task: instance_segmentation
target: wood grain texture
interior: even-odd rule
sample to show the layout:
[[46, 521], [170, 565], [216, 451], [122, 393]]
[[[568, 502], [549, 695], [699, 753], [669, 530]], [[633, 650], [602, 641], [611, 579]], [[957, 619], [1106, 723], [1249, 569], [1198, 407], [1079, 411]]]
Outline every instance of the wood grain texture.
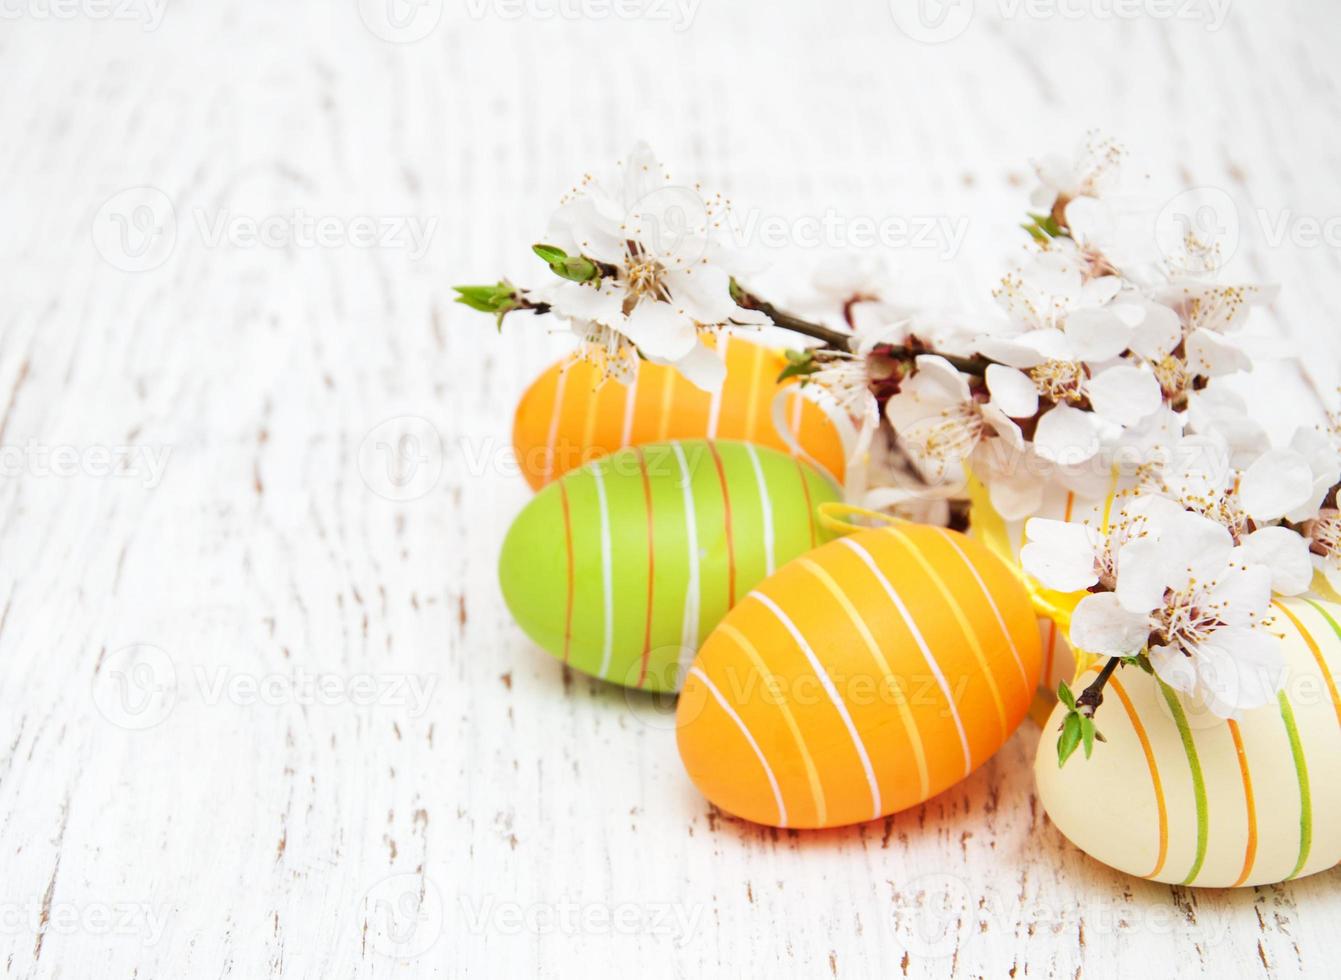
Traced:
[[[497, 546], [528, 490], [505, 456], [514, 400], [567, 342], [518, 321], [500, 341], [486, 320], [450, 303], [449, 283], [538, 274], [526, 251], [559, 194], [583, 172], [647, 137], [678, 173], [700, 178], [761, 218], [888, 218], [968, 220], [963, 247], [899, 251], [908, 286], [980, 302], [1015, 244], [1031, 155], [1069, 145], [1094, 125], [1124, 139], [1155, 187], [1220, 186], [1245, 215], [1235, 263], [1249, 275], [1282, 281], [1285, 293], [1260, 323], [1306, 349], [1317, 387], [1338, 384], [1338, 249], [1273, 241], [1254, 210], [1326, 220], [1341, 214], [1335, 4], [1235, 2], [1216, 31], [1203, 20], [1029, 17], [1004, 0], [981, 0], [964, 33], [942, 45], [918, 44], [897, 29], [884, 0], [697, 4], [692, 22], [572, 18], [549, 3], [403, 6], [415, 43], [388, 43], [381, 2], [206, 2], [101, 6], [86, 0], [58, 19], [45, 2], [8, 5], [0, 29], [3, 220], [0, 225], [0, 444], [0, 961], [9, 975], [35, 977], [640, 975], [890, 976], [1321, 976], [1337, 958], [1337, 874], [1228, 894], [1135, 882], [1088, 861], [1049, 826], [1031, 791], [1031, 727], [968, 781], [911, 812], [846, 830], [810, 834], [759, 830], [712, 813], [680, 771], [668, 706], [566, 673], [510, 624], [494, 581]], [[302, 218], [334, 218], [321, 244], [254, 245], [215, 236], [221, 219]], [[426, 248], [341, 245], [359, 216], [435, 223]], [[1256, 380], [1274, 424], [1286, 428], [1314, 406], [1300, 376], [1270, 366]], [[760, 285], [785, 299], [816, 253], [793, 235]], [[104, 454], [133, 464], [130, 475], [107, 475]]]

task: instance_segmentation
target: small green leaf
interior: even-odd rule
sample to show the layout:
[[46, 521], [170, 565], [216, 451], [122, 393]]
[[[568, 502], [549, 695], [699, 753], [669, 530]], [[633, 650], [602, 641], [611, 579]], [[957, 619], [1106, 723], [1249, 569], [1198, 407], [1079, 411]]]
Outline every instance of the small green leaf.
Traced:
[[1067, 234], [1053, 216], [1049, 214], [1041, 214], [1029, 212], [1030, 221], [1020, 226], [1027, 231], [1035, 241], [1045, 245], [1049, 239], [1062, 237]]
[[533, 247], [533, 252], [548, 264], [551, 270], [562, 278], [581, 283], [600, 279], [600, 267], [593, 261], [583, 256], [568, 256], [566, 252], [554, 246], [536, 243]]
[[452, 287], [458, 294], [455, 301], [481, 312], [496, 314], [503, 314], [513, 309], [518, 305], [515, 287], [504, 280], [495, 285], [470, 285]]
[[1087, 759], [1091, 757], [1096, 736], [1098, 733], [1094, 722], [1092, 718], [1085, 716], [1081, 716], [1081, 732], [1085, 755]]
[[777, 379], [779, 383], [791, 377], [805, 377], [819, 371], [819, 366], [815, 361], [813, 352], [792, 350], [788, 349], [785, 353], [788, 364], [779, 375]]
[[1057, 694], [1059, 700], [1070, 709], [1076, 710], [1076, 699], [1065, 680], [1059, 682]]
[[1066, 717], [1062, 727], [1062, 733], [1058, 740], [1057, 748], [1059, 768], [1063, 766], [1080, 744], [1082, 737], [1082, 729], [1081, 716], [1075, 712], [1069, 712]]
[[561, 263], [568, 258], [567, 253], [558, 247], [542, 244], [535, 244], [533, 247], [533, 252], [544, 261], [552, 266], [557, 263]]

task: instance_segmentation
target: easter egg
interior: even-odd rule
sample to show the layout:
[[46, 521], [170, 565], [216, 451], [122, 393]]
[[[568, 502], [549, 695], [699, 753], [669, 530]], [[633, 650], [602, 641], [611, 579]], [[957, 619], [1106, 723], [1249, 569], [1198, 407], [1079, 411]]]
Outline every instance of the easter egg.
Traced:
[[966, 777], [1003, 744], [1024, 718], [1036, 685], [1041, 656], [1035, 618], [1026, 590], [1012, 572], [983, 545], [956, 532], [928, 526], [900, 525], [865, 530], [829, 543], [789, 563], [743, 598], [706, 640], [686, 678], [677, 708], [677, 740], [689, 776], [706, 797], [725, 811], [755, 822], [780, 827], [832, 827], [876, 818], [918, 804]]
[[715, 395], [698, 389], [673, 368], [642, 361], [635, 381], [627, 386], [610, 379], [601, 384], [598, 370], [585, 360], [559, 361], [543, 373], [523, 395], [516, 412], [513, 431], [514, 451], [525, 478], [536, 490], [569, 470], [624, 447], [678, 439], [739, 439], [783, 451], [790, 451], [772, 422], [773, 400], [783, 390], [791, 391], [784, 415], [787, 426], [809, 458], [831, 477], [842, 479], [844, 458], [840, 435], [817, 404], [802, 396], [793, 379], [780, 386], [777, 379], [787, 363], [781, 352], [749, 341], [723, 336], [718, 343], [727, 365], [726, 383]]
[[[1120, 668], [1109, 681], [1094, 720], [1107, 741], [1095, 744], [1091, 759], [1076, 751], [1062, 768], [1057, 765], [1056, 740], [1063, 709], [1056, 709], [1038, 747], [1035, 769], [1039, 798], [1055, 826], [1084, 853], [1123, 872], [1161, 882], [1217, 888], [1269, 884], [1329, 869], [1341, 861], [1341, 784], [1334, 776], [1341, 768], [1341, 703], [1336, 680], [1341, 661], [1341, 604], [1293, 597], [1275, 601], [1273, 629], [1284, 635], [1285, 681], [1275, 703], [1244, 712], [1238, 720], [1226, 722], [1195, 708], [1156, 678], [1133, 668]], [[1079, 691], [1096, 676], [1093, 670], [1083, 673], [1072, 687]]]
[[536, 495], [516, 519], [505, 540], [499, 565], [503, 596], [516, 621], [536, 643], [578, 670], [622, 685], [660, 691], [676, 690], [682, 670], [702, 639], [742, 595], [784, 563], [826, 539], [817, 522], [816, 507], [837, 498], [837, 488], [810, 465], [774, 450], [740, 442], [697, 440], [623, 449], [562, 477]]

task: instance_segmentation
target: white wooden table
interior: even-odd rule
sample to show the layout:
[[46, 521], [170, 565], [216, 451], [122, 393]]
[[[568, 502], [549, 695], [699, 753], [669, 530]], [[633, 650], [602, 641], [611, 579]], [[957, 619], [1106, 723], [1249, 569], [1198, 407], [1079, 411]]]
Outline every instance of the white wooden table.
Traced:
[[[1101, 17], [1109, 3], [1028, 4], [963, 0], [924, 44], [900, 29], [885, 1], [650, 3], [631, 21], [595, 0], [266, 2], [14, 0], [1, 18], [0, 464], [0, 964], [15, 977], [701, 975], [1323, 976], [1340, 956], [1338, 876], [1222, 894], [1135, 882], [1087, 860], [1049, 826], [1032, 793], [1029, 763], [1039, 734], [1029, 723], [985, 769], [920, 810], [825, 834], [765, 831], [713, 813], [682, 775], [667, 706], [566, 673], [511, 625], [494, 580], [497, 545], [528, 492], [506, 460], [512, 404], [565, 342], [519, 320], [501, 340], [486, 320], [450, 303], [449, 284], [543, 272], [525, 250], [575, 177], [648, 137], [678, 174], [702, 179], [763, 219], [835, 218], [843, 246], [859, 219], [941, 221], [968, 234], [898, 253], [908, 284], [981, 300], [1017, 244], [1032, 155], [1070, 146], [1091, 126], [1123, 138], [1154, 187], [1215, 186], [1239, 209], [1238, 268], [1286, 287], [1261, 324], [1307, 349], [1316, 385], [1336, 387], [1341, 145], [1335, 60], [1341, 17], [1331, 0], [1147, 3], [1144, 17]], [[1297, 373], [1270, 367], [1257, 379], [1280, 426], [1312, 404]], [[773, 252], [772, 288], [785, 295], [818, 251], [797, 241]], [[388, 445], [408, 468], [388, 474]]]

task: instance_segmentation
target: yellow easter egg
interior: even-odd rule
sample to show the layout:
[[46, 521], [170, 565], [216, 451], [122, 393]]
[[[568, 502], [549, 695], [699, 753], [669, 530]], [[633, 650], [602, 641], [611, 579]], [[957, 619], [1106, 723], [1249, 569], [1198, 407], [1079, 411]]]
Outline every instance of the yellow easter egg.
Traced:
[[688, 775], [708, 799], [730, 813], [763, 824], [784, 827], [832, 827], [876, 818], [916, 805], [963, 779], [1001, 746], [1023, 719], [1036, 685], [1041, 658], [1035, 617], [1026, 591], [1012, 572], [983, 545], [955, 532], [935, 527], [901, 525], [860, 531], [793, 560], [752, 590], [707, 638], [686, 677], [677, 710], [677, 741]]
[[723, 336], [718, 343], [727, 365], [726, 381], [719, 392], [711, 394], [694, 386], [673, 368], [642, 361], [634, 384], [626, 386], [610, 378], [601, 384], [598, 370], [586, 361], [565, 359], [548, 368], [523, 395], [514, 419], [513, 446], [523, 475], [536, 490], [564, 473], [624, 447], [682, 439], [716, 439], [741, 440], [783, 451], [791, 451], [773, 423], [773, 402], [780, 391], [791, 391], [784, 415], [787, 426], [809, 460], [834, 481], [842, 480], [844, 456], [840, 435], [821, 409], [803, 395], [792, 378], [782, 385], [776, 380], [787, 364], [782, 351], [736, 337]]
[[[994, 509], [982, 485], [976, 482], [971, 485], [970, 535], [984, 543], [1003, 560], [1020, 566], [1020, 553], [1027, 541], [1025, 530], [1027, 519], [1006, 520]], [[1049, 699], [1046, 703], [1050, 704], [1060, 681], [1071, 679], [1079, 666], [1064, 631], [1047, 616], [1039, 616], [1038, 623], [1043, 653], [1043, 666], [1040, 676], [1040, 689]], [[1056, 485], [1050, 485], [1045, 488], [1041, 506], [1030, 516], [1073, 523], [1088, 523], [1097, 528], [1102, 526], [1106, 509], [1113, 507], [1112, 497], [1086, 501], [1074, 492]]]
[[[1096, 743], [1091, 759], [1078, 752], [1059, 768], [1056, 753], [1057, 729], [1065, 709], [1058, 705], [1045, 729], [1034, 761], [1039, 797], [1052, 822], [1073, 843], [1093, 858], [1129, 874], [1162, 882], [1212, 887], [1265, 885], [1326, 870], [1341, 861], [1341, 784], [1334, 777], [1341, 768], [1341, 701], [1335, 684], [1341, 658], [1341, 604], [1295, 597], [1275, 603], [1276, 630], [1284, 635], [1285, 682], [1275, 703], [1244, 713], [1238, 721], [1227, 722], [1193, 710], [1184, 699], [1153, 677], [1133, 668], [1120, 668], [1110, 680], [1094, 720], [1108, 742]], [[1081, 675], [1074, 686], [1078, 691], [1095, 677], [1093, 669]]]

